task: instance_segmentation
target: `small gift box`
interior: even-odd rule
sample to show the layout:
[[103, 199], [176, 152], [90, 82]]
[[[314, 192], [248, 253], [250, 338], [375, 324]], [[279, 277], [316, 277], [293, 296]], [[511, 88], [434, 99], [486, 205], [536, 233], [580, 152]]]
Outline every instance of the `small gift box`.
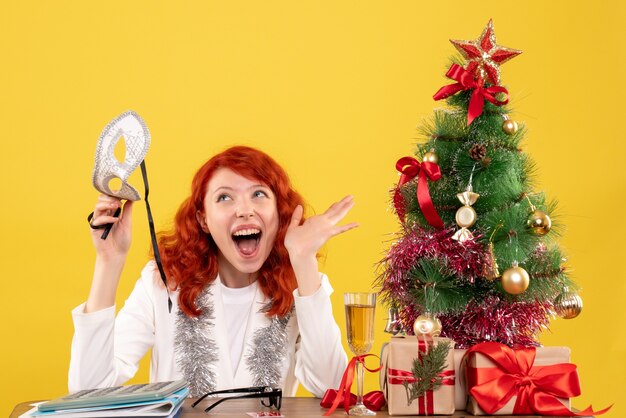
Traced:
[[468, 349], [463, 360], [466, 364], [464, 370], [469, 396], [467, 411], [475, 415], [515, 415], [584, 416], [604, 413], [607, 409], [594, 412], [591, 408], [575, 413], [570, 410], [570, 398], [581, 394], [579, 379], [575, 365], [569, 363], [570, 349], [566, 347], [553, 347], [512, 349], [500, 343], [487, 342], [478, 344]]
[[381, 375], [381, 384], [388, 406], [389, 415], [449, 415], [455, 412], [454, 386], [455, 378], [453, 365], [454, 353], [454, 342], [446, 338], [435, 338], [424, 341], [415, 337], [392, 337], [391, 341], [384, 346], [381, 355], [382, 366]]

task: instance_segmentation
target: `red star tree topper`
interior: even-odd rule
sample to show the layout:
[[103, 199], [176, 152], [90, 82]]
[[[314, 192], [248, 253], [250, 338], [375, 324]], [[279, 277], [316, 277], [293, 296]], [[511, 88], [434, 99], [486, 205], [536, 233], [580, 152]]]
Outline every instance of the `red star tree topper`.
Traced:
[[501, 46], [496, 44], [496, 37], [491, 18], [479, 38], [474, 41], [454, 40], [449, 40], [468, 61], [466, 70], [472, 74], [477, 78], [480, 78], [493, 85], [499, 85], [500, 79], [500, 65], [523, 52], [521, 51]]

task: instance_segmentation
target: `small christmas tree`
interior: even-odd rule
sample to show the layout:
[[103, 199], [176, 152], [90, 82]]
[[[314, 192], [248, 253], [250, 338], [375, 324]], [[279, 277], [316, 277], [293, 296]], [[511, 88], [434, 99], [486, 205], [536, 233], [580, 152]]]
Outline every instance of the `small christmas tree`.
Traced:
[[393, 192], [393, 204], [402, 226], [402, 230], [383, 261], [379, 283], [383, 299], [389, 308], [391, 318], [386, 331], [440, 335], [454, 339], [457, 348], [464, 348], [485, 341], [501, 342], [513, 347], [538, 345], [536, 338], [555, 313], [566, 318], [576, 317], [583, 305], [564, 265], [564, 257], [555, 240], [558, 230], [550, 218], [556, 207], [555, 202], [547, 200], [543, 193], [533, 191], [532, 175], [534, 167], [530, 157], [521, 151], [520, 144], [525, 134], [524, 126], [510, 119], [507, 111], [508, 91], [500, 85], [500, 65], [522, 52], [497, 45], [493, 26], [490, 20], [481, 36], [475, 41], [451, 41], [466, 61], [453, 63], [445, 76], [456, 82], [441, 88], [434, 96], [435, 100], [447, 99], [448, 108], [435, 110], [433, 118], [420, 128], [426, 140], [417, 145], [416, 158], [402, 157], [396, 165], [402, 177]]

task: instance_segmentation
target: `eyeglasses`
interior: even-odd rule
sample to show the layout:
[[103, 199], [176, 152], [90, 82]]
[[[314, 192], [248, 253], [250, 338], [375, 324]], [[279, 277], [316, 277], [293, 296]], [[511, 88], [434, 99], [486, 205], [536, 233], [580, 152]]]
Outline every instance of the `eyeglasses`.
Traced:
[[243, 393], [245, 394], [222, 398], [212, 404], [203, 411], [208, 412], [224, 401], [231, 399], [256, 398], [268, 398], [268, 403], [266, 404], [264, 400], [260, 401], [262, 405], [273, 409], [280, 410], [282, 402], [282, 390], [280, 389], [272, 388], [268, 386], [261, 386], [257, 387], [239, 388], [208, 392], [195, 401], [191, 406], [193, 408], [202, 401], [209, 396], [221, 394], [230, 394]]

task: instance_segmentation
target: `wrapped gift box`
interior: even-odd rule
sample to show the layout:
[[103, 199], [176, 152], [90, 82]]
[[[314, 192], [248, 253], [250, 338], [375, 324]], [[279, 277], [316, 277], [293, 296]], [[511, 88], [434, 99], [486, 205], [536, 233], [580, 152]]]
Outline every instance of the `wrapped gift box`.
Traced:
[[451, 348], [447, 355], [443, 377], [443, 383], [439, 388], [433, 391], [427, 391], [425, 395], [413, 400], [409, 403], [409, 396], [402, 381], [410, 383], [415, 381], [412, 372], [414, 360], [423, 354], [426, 343], [413, 336], [405, 337], [392, 337], [391, 341], [384, 346], [381, 355], [382, 366], [381, 375], [381, 385], [388, 407], [389, 415], [451, 415], [455, 412], [454, 383], [454, 341], [443, 338], [435, 338], [429, 343], [435, 345], [445, 341], [449, 342]]
[[[475, 385], [479, 385], [491, 380], [498, 374], [494, 373], [498, 367], [490, 358], [483, 354], [476, 352], [472, 352], [462, 361], [466, 361], [465, 368], [459, 377], [458, 381], [462, 379], [468, 383], [464, 392], [469, 394], [471, 390]], [[532, 364], [531, 374], [540, 367], [569, 363], [570, 359], [570, 349], [567, 347], [542, 347], [536, 349], [535, 358]], [[470, 393], [468, 400], [466, 410], [473, 415], [489, 415], [480, 406], [478, 401]], [[502, 407], [493, 413], [493, 415], [510, 415], [514, 414], [514, 407], [517, 400], [517, 395], [513, 395]], [[566, 398], [554, 397], [559, 401], [568, 409], [570, 409], [570, 399]], [[462, 367], [461, 360], [463, 357], [461, 350], [457, 350], [458, 370]], [[462, 402], [461, 397], [457, 397], [456, 401], [458, 405]], [[519, 354], [515, 351], [516, 361]]]

